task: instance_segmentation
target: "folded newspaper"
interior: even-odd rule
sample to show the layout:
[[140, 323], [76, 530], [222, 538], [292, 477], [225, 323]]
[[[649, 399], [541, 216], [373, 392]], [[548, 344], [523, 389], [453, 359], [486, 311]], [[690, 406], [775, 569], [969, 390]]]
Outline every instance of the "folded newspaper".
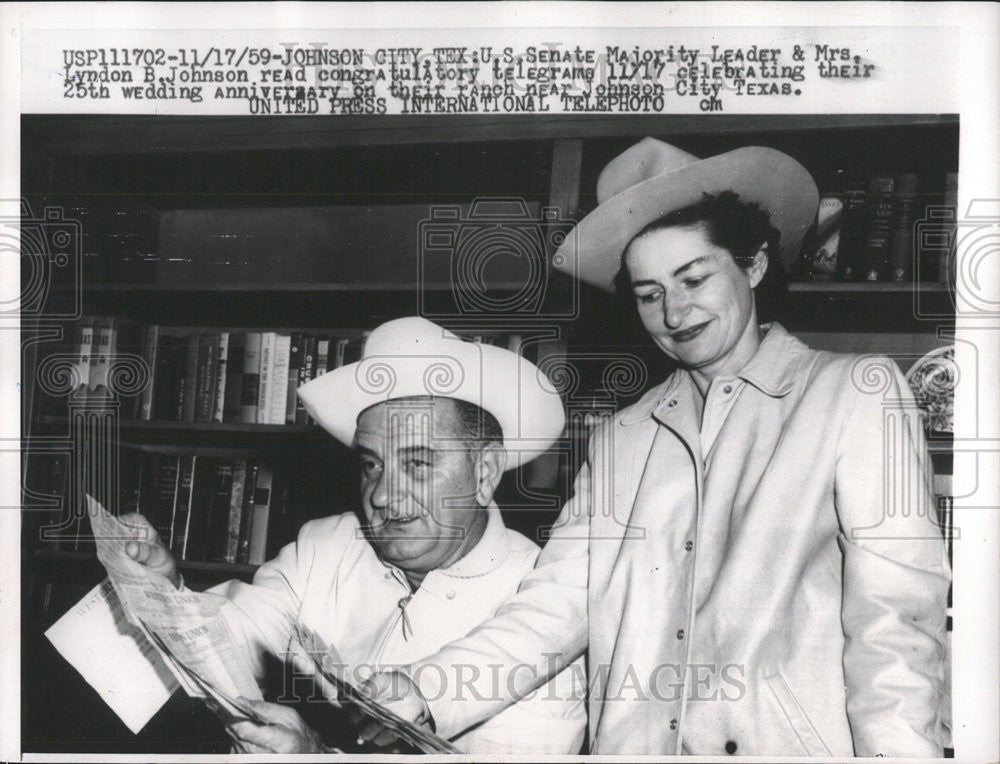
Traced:
[[321, 638], [304, 624], [298, 623], [295, 627], [295, 637], [299, 645], [310, 657], [320, 675], [335, 688], [338, 699], [351, 703], [384, 728], [393, 732], [396, 737], [424, 753], [456, 753], [460, 752], [450, 742], [422, 727], [407, 721], [367, 697], [340, 675], [344, 667], [334, 649], [327, 646]]
[[[235, 648], [232, 635], [219, 611], [229, 600], [219, 595], [177, 589], [166, 577], [133, 560], [125, 550], [130, 541], [148, 542], [149, 527], [128, 524], [113, 516], [97, 501], [87, 495], [88, 512], [96, 541], [97, 555], [107, 572], [125, 619], [149, 642], [148, 647], [157, 652], [178, 683], [190, 696], [200, 698], [228, 724], [243, 719], [266, 724], [241, 698], [256, 700], [263, 699], [250, 667], [242, 653]], [[458, 752], [452, 744], [424, 728], [407, 721], [367, 697], [340, 675], [344, 667], [335, 651], [305, 625], [297, 624], [293, 638], [321, 677], [331, 686], [340, 702], [350, 702], [385, 728], [393, 731], [399, 739], [425, 753]]]
[[219, 612], [228, 600], [218, 595], [176, 589], [168, 579], [134, 560], [125, 551], [129, 541], [148, 541], [146, 526], [130, 526], [108, 513], [99, 502], [87, 495], [88, 511], [97, 545], [97, 555], [104, 566], [117, 593], [126, 618], [155, 646], [183, 689], [191, 696], [201, 698], [227, 723], [243, 719], [265, 723], [240, 697], [253, 700], [263, 699], [250, 667], [244, 657], [234, 648], [231, 633]]

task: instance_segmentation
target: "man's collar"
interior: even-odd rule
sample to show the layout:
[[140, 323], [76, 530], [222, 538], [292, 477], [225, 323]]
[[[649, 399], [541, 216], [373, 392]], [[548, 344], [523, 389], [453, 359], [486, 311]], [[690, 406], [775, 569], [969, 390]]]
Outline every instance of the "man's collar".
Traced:
[[488, 574], [498, 567], [508, 556], [509, 548], [508, 532], [496, 503], [492, 502], [487, 508], [487, 525], [480, 540], [466, 555], [448, 567], [437, 571], [444, 575], [457, 578], [470, 578]]

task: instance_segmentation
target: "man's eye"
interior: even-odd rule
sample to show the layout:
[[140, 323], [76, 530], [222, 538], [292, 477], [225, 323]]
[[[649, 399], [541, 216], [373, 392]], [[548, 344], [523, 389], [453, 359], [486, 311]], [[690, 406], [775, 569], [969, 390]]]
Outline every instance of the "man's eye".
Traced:
[[367, 476], [369, 476], [375, 473], [380, 469], [380, 465], [376, 462], [371, 460], [367, 460], [362, 462], [361, 467], [362, 473]]
[[684, 280], [685, 285], [690, 288], [693, 288], [699, 286], [707, 280], [708, 276], [695, 277], [689, 278]]
[[422, 469], [430, 466], [430, 462], [428, 460], [416, 458], [408, 459], [408, 466], [412, 469]]

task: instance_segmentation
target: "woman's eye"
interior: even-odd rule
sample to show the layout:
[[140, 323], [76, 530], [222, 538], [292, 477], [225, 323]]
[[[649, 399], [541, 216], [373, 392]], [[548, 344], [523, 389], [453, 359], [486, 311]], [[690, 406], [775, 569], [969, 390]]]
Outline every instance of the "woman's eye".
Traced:
[[660, 296], [660, 292], [645, 293], [647, 294], [636, 295], [637, 301], [642, 304], [652, 304], [659, 300]]
[[707, 280], [708, 276], [703, 276], [699, 277], [687, 278], [684, 282], [686, 286], [691, 288], [699, 286]]

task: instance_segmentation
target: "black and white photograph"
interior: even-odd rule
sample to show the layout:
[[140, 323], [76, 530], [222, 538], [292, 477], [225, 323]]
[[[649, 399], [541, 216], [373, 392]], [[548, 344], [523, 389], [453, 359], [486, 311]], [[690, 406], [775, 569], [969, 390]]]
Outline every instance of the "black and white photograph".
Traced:
[[1000, 10], [977, 3], [45, 3], [0, 9], [12, 43], [2, 56], [1, 368], [3, 376], [2, 751], [4, 760], [239, 760], [243, 756], [346, 758], [425, 755], [473, 760], [590, 759], [609, 755], [719, 758], [996, 760], [1000, 704], [998, 635], [1000, 266]]

